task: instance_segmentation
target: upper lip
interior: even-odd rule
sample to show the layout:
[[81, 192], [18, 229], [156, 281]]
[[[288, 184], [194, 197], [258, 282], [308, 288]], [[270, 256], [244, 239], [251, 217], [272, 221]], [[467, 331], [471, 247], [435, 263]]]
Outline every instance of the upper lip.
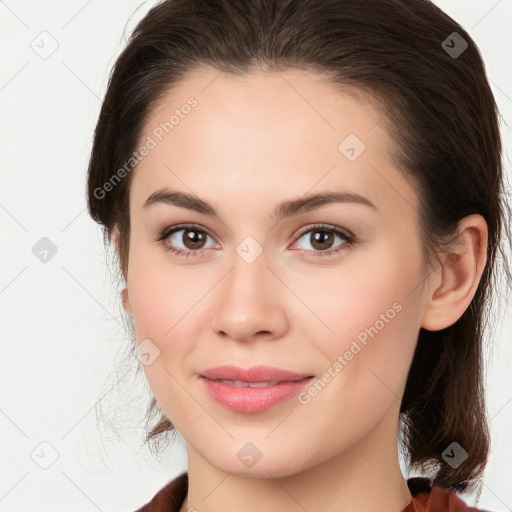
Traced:
[[266, 366], [257, 366], [246, 369], [230, 365], [223, 365], [208, 369], [202, 372], [201, 375], [211, 380], [229, 380], [247, 382], [260, 382], [275, 381], [284, 382], [301, 380], [312, 376], [305, 374], [301, 374], [283, 369]]

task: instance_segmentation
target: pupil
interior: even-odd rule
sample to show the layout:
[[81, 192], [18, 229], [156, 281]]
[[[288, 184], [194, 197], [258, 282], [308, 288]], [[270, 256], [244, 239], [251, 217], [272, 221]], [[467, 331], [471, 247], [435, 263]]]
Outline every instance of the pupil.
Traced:
[[197, 248], [197, 245], [201, 245], [201, 242], [204, 241], [204, 236], [198, 232], [193, 230], [188, 230], [184, 233], [186, 233], [187, 243], [188, 241], [191, 245], [192, 243], [192, 248]]
[[329, 247], [321, 246], [324, 244], [330, 241], [332, 244], [332, 241], [333, 233], [323, 232], [318, 231], [320, 232], [315, 232], [313, 238], [313, 244], [312, 242], [313, 247], [320, 249], [325, 249]]

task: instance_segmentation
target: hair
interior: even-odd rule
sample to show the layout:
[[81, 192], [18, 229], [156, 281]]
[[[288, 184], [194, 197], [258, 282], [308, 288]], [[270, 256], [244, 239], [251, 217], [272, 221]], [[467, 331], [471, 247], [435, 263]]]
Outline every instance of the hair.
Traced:
[[[113, 176], [132, 158], [147, 120], [165, 95], [192, 71], [209, 69], [240, 76], [259, 71], [275, 72], [288, 69], [305, 69], [328, 79], [334, 85], [367, 93], [381, 104], [396, 147], [393, 156], [419, 196], [420, 235], [428, 264], [458, 236], [459, 221], [469, 214], [481, 214], [488, 225], [487, 262], [472, 302], [455, 324], [434, 332], [421, 328], [400, 408], [401, 429], [410, 467], [435, 472], [433, 484], [460, 491], [469, 490], [482, 475], [489, 454], [490, 437], [484, 399], [483, 344], [488, 311], [495, 288], [495, 262], [498, 251], [507, 260], [501, 245], [504, 215], [508, 212], [504, 192], [498, 110], [487, 79], [482, 58], [473, 40], [459, 24], [428, 0], [208, 0], [166, 0], [155, 5], [137, 25], [112, 70], [96, 127], [88, 171], [87, 199], [90, 216], [103, 227], [105, 245], [111, 242], [114, 231], [118, 233], [117, 253], [124, 282], [127, 276], [130, 233], [129, 192], [133, 171]], [[145, 438], [147, 442], [176, 430], [152, 397], [146, 418], [161, 414]], [[455, 441], [467, 452], [467, 458], [456, 468], [446, 463], [441, 454]], [[449, 54], [441, 44], [455, 31], [469, 45], [457, 58]]]

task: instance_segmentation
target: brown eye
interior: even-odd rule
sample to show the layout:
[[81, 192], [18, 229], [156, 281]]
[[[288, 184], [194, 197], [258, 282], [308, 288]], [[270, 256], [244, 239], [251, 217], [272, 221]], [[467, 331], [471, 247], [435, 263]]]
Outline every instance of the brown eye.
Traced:
[[[354, 243], [355, 239], [354, 235], [339, 228], [319, 225], [302, 232], [296, 244], [300, 242], [301, 238], [307, 242], [306, 247], [299, 247], [300, 250], [320, 256], [325, 254], [326, 255], [333, 254], [346, 248]], [[336, 239], [341, 240], [341, 243], [336, 243]]]
[[334, 236], [332, 233], [325, 231], [315, 231], [310, 233], [310, 237], [311, 245], [315, 248], [319, 250], [323, 250], [328, 249], [332, 246], [334, 240]]
[[[178, 225], [165, 228], [160, 234], [156, 241], [161, 242], [166, 250], [181, 256], [197, 256], [202, 255], [205, 250], [209, 248], [216, 248], [216, 244], [212, 236], [202, 229], [193, 225]], [[210, 244], [208, 247], [208, 237], [210, 240]]]
[[203, 232], [196, 229], [187, 229], [185, 230], [180, 230], [184, 232], [182, 236], [182, 241], [186, 248], [191, 250], [203, 248], [207, 235]]

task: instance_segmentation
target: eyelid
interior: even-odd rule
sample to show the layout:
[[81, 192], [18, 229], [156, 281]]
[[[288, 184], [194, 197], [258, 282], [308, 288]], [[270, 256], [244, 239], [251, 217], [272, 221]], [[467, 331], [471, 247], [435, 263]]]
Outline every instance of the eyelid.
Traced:
[[194, 223], [184, 223], [182, 224], [176, 224], [165, 227], [163, 229], [159, 229], [155, 241], [159, 243], [163, 247], [166, 252], [170, 253], [182, 258], [197, 257], [201, 257], [205, 249], [194, 250], [184, 249], [167, 244], [166, 240], [175, 233], [181, 231], [194, 230], [204, 232], [217, 244], [219, 244], [207, 228]]
[[204, 232], [212, 238], [215, 239], [217, 238], [205, 227], [198, 224], [192, 223], [182, 223], [180, 224], [176, 224], [170, 225], [161, 229], [157, 231], [157, 241], [160, 241], [166, 238], [171, 234], [177, 231], [191, 229], [195, 229]]
[[292, 244], [292, 248], [305, 235], [311, 232], [320, 231], [329, 232], [342, 239], [342, 243], [335, 247], [326, 250], [316, 251], [305, 249], [291, 249], [302, 254], [308, 259], [315, 262], [319, 258], [326, 258], [333, 257], [347, 250], [356, 244], [357, 240], [354, 234], [344, 228], [328, 224], [320, 223], [302, 229], [296, 237]]
[[326, 224], [318, 223], [320, 224], [316, 224], [304, 228], [297, 234], [297, 238], [301, 237], [305, 234], [311, 231], [324, 229], [327, 231], [331, 231], [342, 234], [348, 239], [351, 240], [355, 239], [355, 235], [346, 229], [334, 225]]

